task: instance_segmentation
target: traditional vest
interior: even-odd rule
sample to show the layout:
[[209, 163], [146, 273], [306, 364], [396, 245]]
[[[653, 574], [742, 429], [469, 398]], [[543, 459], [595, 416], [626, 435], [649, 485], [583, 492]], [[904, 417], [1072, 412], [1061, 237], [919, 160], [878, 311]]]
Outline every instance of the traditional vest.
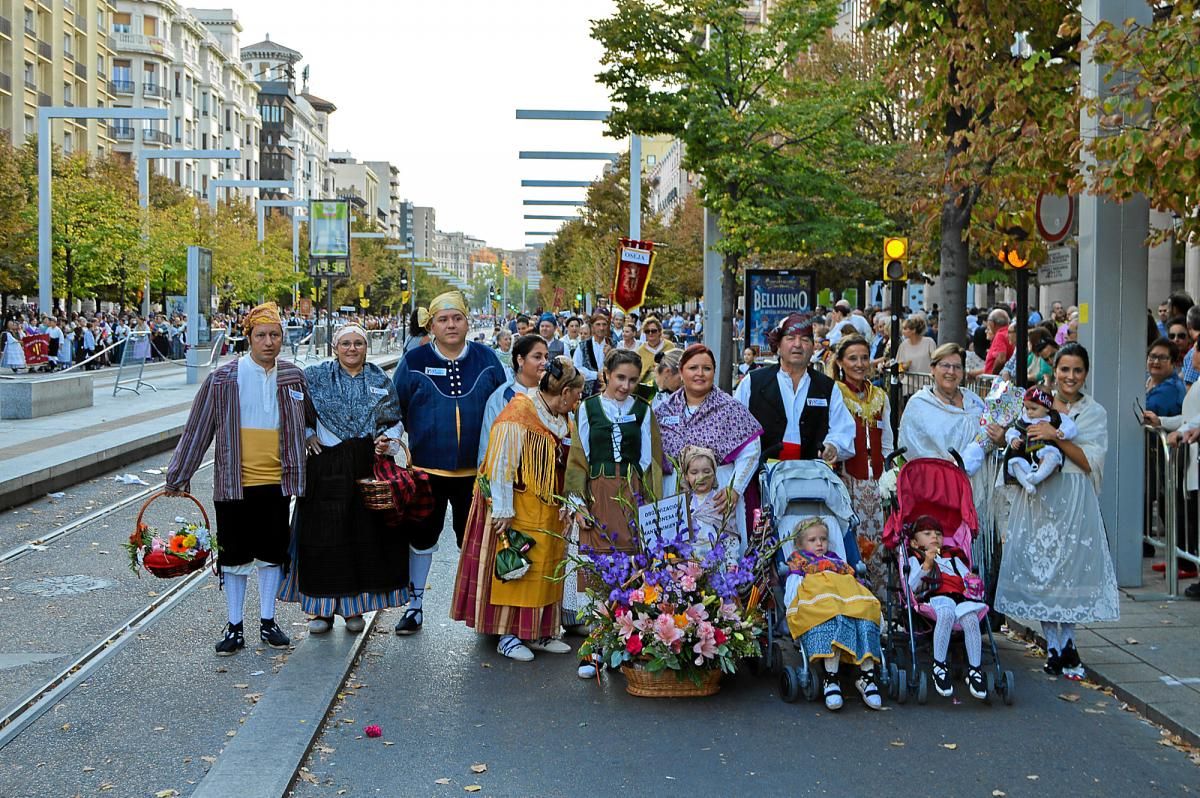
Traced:
[[585, 400], [584, 407], [589, 423], [589, 477], [593, 479], [603, 476], [610, 477], [625, 477], [631, 468], [640, 476], [641, 444], [641, 426], [650, 407], [645, 401], [636, 396], [630, 414], [634, 420], [620, 422], [619, 426], [621, 433], [621, 464], [616, 463], [613, 445], [612, 422], [604, 411], [600, 398], [596, 396]]
[[597, 363], [595, 357], [593, 346], [594, 339], [590, 337], [582, 341], [578, 344], [583, 348], [583, 353], [582, 357], [584, 366], [590, 370], [599, 372], [603, 367], [603, 363]]
[[845, 403], [855, 421], [855, 455], [842, 464], [846, 472], [852, 477], [858, 480], [877, 479], [883, 472], [882, 439], [881, 423], [886, 423], [883, 414], [885, 394], [883, 390], [868, 383], [866, 397], [861, 400], [845, 383], [838, 383]]
[[[748, 377], [751, 383], [749, 410], [763, 428], [762, 443], [763, 454], [767, 457], [776, 456], [771, 450], [778, 447], [782, 442], [787, 430], [787, 416], [777, 379], [779, 365], [773, 365], [751, 371]], [[829, 430], [829, 402], [836, 385], [832, 379], [822, 374], [809, 370], [810, 381], [806, 402], [799, 420], [801, 459], [817, 459]]]

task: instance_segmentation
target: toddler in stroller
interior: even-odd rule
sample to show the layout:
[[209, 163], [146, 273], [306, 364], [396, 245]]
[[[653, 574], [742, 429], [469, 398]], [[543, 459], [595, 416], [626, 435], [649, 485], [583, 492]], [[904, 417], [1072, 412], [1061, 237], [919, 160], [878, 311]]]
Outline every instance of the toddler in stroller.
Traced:
[[962, 631], [968, 664], [967, 683], [971, 696], [985, 700], [988, 696], [987, 684], [982, 667], [982, 637], [979, 620], [988, 608], [983, 602], [984, 586], [979, 576], [971, 572], [967, 564], [968, 556], [958, 549], [943, 546], [944, 535], [941, 523], [930, 515], [917, 517], [907, 531], [907, 586], [917, 601], [932, 608], [936, 616], [933, 634], [933, 682], [938, 693], [945, 698], [953, 695], [953, 686], [947, 657], [952, 632], [956, 624]]
[[787, 558], [788, 572], [785, 588], [786, 619], [791, 634], [820, 677], [825, 705], [831, 711], [839, 710], [843, 705], [838, 675], [842, 660], [858, 666], [859, 671], [855, 684], [866, 705], [872, 709], [881, 709], [882, 702], [875, 676], [877, 663], [882, 661], [880, 642], [881, 609], [878, 599], [855, 578], [855, 569], [829, 549], [829, 528], [819, 515], [799, 522], [794, 533], [796, 548]]

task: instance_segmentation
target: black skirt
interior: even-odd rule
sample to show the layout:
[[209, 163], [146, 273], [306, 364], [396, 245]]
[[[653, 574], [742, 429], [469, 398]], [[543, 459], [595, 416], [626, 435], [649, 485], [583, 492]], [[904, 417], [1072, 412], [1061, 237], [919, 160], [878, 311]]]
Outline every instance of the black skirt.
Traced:
[[289, 517], [290, 497], [283, 494], [280, 485], [263, 485], [244, 488], [242, 500], [214, 502], [218, 542], [218, 565], [223, 566], [247, 565], [256, 559], [273, 564], [287, 563], [290, 536]]
[[407, 587], [409, 547], [406, 536], [385, 526], [383, 514], [366, 509], [355, 480], [372, 476], [374, 445], [369, 437], [345, 441], [308, 459], [306, 496], [298, 503], [299, 520], [296, 553], [300, 592], [312, 597], [341, 597], [369, 593], [386, 593]]

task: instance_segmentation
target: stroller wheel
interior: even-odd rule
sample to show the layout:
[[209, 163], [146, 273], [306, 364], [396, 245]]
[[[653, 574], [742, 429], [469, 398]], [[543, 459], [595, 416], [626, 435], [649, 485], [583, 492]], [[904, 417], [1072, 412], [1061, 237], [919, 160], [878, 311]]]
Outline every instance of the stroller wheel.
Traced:
[[901, 669], [897, 671], [896, 692], [894, 699], [900, 704], [906, 703], [909, 695], [908, 686], [908, 675], [905, 670]]
[[785, 667], [781, 673], [780, 680], [781, 698], [788, 703], [793, 703], [797, 701], [801, 692], [800, 674], [798, 668], [789, 667]]
[[811, 702], [816, 701], [820, 696], [820, 688], [816, 673], [812, 668], [806, 668], [804, 674], [804, 690], [806, 699]]
[[1014, 700], [1015, 681], [1013, 672], [1010, 670], [1004, 671], [1004, 679], [1001, 688], [1002, 698], [1005, 705], [1012, 705]]
[[923, 670], [918, 673], [917, 682], [917, 700], [918, 704], [923, 705], [927, 703], [928, 697], [928, 673]]
[[[986, 689], [989, 700], [993, 700], [1000, 695], [997, 689], [996, 671], [990, 669], [986, 671]], [[999, 685], [1002, 689], [1003, 685], [1003, 678], [1002, 676]]]
[[768, 657], [766, 665], [769, 671], [773, 674], [778, 674], [782, 672], [783, 668], [783, 653], [782, 646], [776, 641], [772, 640], [768, 647]]
[[889, 663], [887, 667], [888, 676], [887, 681], [888, 695], [893, 700], [897, 700], [898, 688], [899, 684], [898, 679], [898, 675], [899, 671], [895, 663]]

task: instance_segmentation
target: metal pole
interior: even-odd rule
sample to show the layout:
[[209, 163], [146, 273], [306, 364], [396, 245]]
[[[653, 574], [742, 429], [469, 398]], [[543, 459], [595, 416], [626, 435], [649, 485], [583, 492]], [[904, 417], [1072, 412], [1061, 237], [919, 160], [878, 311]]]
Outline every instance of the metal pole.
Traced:
[[326, 356], [331, 358], [332, 354], [332, 292], [335, 277], [332, 273], [328, 275], [327, 296], [326, 343]]
[[52, 306], [52, 288], [51, 167], [50, 117], [39, 113], [38, 130], [38, 176], [39, 180], [38, 223], [39, 269], [39, 314], [48, 314]]
[[901, 314], [903, 309], [902, 299], [907, 286], [906, 282], [895, 281], [888, 283], [891, 297], [891, 323], [889, 357], [892, 363], [889, 369], [889, 387], [890, 421], [894, 435], [898, 433], [898, 428], [900, 420], [900, 386], [899, 365], [896, 361], [900, 339]]
[[[148, 242], [149, 234], [149, 164], [148, 159], [135, 149], [135, 160], [137, 167], [138, 195], [142, 243]], [[143, 319], [149, 316], [150, 307], [151, 282], [148, 262], [143, 260], [142, 267], [145, 273], [144, 296], [142, 306]], [[139, 145], [141, 135], [139, 126], [135, 142], [135, 148]]]
[[722, 236], [719, 227], [717, 214], [704, 208], [704, 251], [703, 260], [704, 324], [703, 328], [704, 342], [717, 356], [717, 373], [722, 374], [721, 368], [728, 369], [731, 365], [721, 361], [721, 339], [724, 328], [724, 309], [722, 295], [722, 280], [724, 265], [723, 255], [715, 248]]
[[1028, 387], [1028, 368], [1027, 364], [1029, 311], [1028, 306], [1028, 268], [1021, 268], [1016, 271], [1017, 296], [1016, 319], [1017, 329], [1015, 347], [1015, 357], [1016, 383], [1019, 388], [1024, 389]]
[[634, 240], [641, 240], [641, 137], [637, 133], [631, 135], [630, 146], [630, 208], [629, 237]]

